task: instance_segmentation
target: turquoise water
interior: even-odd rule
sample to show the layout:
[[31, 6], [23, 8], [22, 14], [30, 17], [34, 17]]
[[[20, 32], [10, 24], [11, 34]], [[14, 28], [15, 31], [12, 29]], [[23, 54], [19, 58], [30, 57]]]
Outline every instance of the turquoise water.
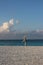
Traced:
[[29, 46], [43, 46], [43, 40], [29, 40], [25, 43], [24, 44], [22, 40], [0, 40], [0, 46], [26, 46], [24, 45]]

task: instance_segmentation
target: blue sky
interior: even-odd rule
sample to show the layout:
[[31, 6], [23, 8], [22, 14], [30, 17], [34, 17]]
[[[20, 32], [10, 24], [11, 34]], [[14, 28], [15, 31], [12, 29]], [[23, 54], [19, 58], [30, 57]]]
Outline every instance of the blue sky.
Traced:
[[40, 29], [38, 30], [43, 30], [43, 0], [0, 0], [0, 25], [5, 22], [8, 21], [13, 18], [14, 20], [14, 24], [16, 20], [20, 21], [20, 24], [19, 25], [13, 24], [15, 25], [15, 29], [18, 31], [22, 31], [22, 32], [31, 30], [35, 30]]

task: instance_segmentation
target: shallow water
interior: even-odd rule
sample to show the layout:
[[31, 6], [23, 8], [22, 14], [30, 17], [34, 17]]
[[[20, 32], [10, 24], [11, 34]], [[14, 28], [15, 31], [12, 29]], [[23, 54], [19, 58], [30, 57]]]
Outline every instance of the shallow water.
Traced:
[[0, 40], [0, 46], [26, 46], [24, 45], [29, 46], [43, 46], [43, 40], [29, 40], [25, 43], [24, 44], [22, 40]]

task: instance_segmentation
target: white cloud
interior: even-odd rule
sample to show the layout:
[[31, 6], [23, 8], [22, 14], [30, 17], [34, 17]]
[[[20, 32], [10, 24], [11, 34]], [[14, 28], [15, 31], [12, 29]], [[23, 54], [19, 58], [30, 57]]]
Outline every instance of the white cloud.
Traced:
[[10, 27], [14, 25], [14, 20], [12, 19], [8, 22], [4, 22], [0, 27], [0, 32], [9, 32], [10, 31]]
[[16, 22], [16, 24], [19, 24], [20, 23], [17, 19]]
[[37, 28], [36, 32], [40, 32]]
[[43, 33], [43, 30], [38, 30], [37, 28], [36, 32], [41, 33]]
[[14, 20], [12, 18], [9, 22], [9, 25], [13, 26], [12, 25], [14, 24]]
[[4, 25], [2, 26], [4, 30], [8, 29], [9, 27], [8, 23], [9, 24], [10, 23], [6, 22], [2, 24]]
[[[14, 19], [10, 19], [9, 21], [2, 23], [2, 25], [0, 27], [0, 33], [3, 32], [7, 32], [14, 31], [15, 30], [14, 25]], [[16, 25], [20, 23], [19, 19], [18, 21], [17, 19], [15, 23], [16, 23]]]

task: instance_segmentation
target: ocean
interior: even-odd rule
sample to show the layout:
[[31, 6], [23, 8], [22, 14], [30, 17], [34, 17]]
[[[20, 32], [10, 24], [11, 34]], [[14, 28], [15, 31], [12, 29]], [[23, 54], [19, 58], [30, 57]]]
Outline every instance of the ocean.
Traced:
[[20, 40], [0, 40], [0, 46], [26, 46], [24, 45], [29, 46], [43, 46], [43, 40], [27, 40], [26, 44], [22, 42], [24, 41]]

